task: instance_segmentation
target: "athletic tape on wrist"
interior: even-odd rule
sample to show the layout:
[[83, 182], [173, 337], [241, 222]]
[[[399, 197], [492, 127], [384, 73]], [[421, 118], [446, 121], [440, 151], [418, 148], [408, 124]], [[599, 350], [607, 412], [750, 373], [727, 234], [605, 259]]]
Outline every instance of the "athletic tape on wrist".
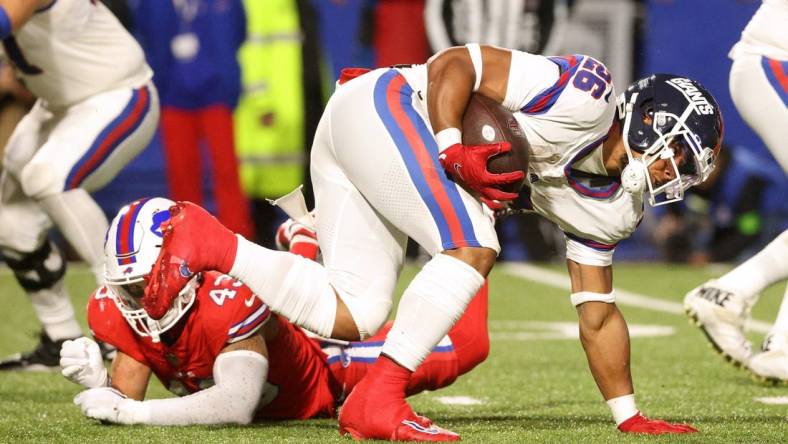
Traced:
[[459, 129], [451, 127], [453, 128], [447, 128], [440, 131], [435, 135], [436, 141], [440, 152], [444, 151], [451, 146], [461, 143], [461, 133]]

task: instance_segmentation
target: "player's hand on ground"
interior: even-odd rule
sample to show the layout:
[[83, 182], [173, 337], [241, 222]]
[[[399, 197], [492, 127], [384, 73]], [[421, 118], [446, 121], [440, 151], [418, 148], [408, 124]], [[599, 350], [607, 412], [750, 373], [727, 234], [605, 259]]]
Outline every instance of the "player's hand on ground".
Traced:
[[75, 396], [74, 403], [79, 406], [83, 414], [87, 417], [105, 422], [124, 424], [132, 424], [145, 423], [145, 409], [142, 402], [127, 398], [122, 392], [110, 387], [101, 387], [86, 390]]
[[61, 372], [64, 377], [73, 382], [88, 388], [102, 387], [106, 385], [107, 381], [107, 371], [104, 365], [102, 354], [99, 345], [94, 341], [86, 337], [82, 337], [74, 340], [68, 340], [64, 342], [60, 351], [60, 365], [62, 368]]
[[659, 434], [694, 433], [699, 431], [688, 424], [670, 423], [662, 420], [654, 419], [649, 419], [639, 412], [622, 423], [617, 427], [621, 432], [628, 433]]
[[232, 268], [237, 247], [237, 239], [234, 233], [228, 229], [203, 208], [190, 202], [177, 202], [170, 210], [170, 219], [162, 224], [163, 237], [161, 250], [152, 270], [143, 301], [143, 305], [148, 314], [155, 319], [160, 319], [172, 305], [172, 302], [192, 277], [198, 272], [213, 270], [228, 274]]
[[317, 258], [318, 250], [317, 236], [315, 231], [292, 219], [288, 219], [278, 227], [275, 238], [276, 245], [279, 250], [288, 251], [306, 258], [314, 260]]
[[439, 160], [444, 169], [455, 179], [460, 181], [472, 190], [478, 193], [484, 198], [489, 200], [506, 201], [516, 199], [518, 194], [504, 191], [497, 187], [518, 182], [523, 179], [524, 173], [520, 171], [498, 174], [491, 173], [486, 166], [491, 157], [509, 152], [511, 148], [510, 143], [500, 143], [485, 145], [474, 145], [468, 146], [457, 143], [451, 146], [442, 152], [439, 156]]

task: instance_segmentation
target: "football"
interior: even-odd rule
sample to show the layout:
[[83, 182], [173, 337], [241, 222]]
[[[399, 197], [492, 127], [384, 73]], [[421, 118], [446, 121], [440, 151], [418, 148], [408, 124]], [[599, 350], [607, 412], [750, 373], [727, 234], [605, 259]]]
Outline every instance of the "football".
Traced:
[[[493, 100], [475, 92], [471, 97], [465, 111], [462, 122], [463, 127], [462, 138], [463, 145], [480, 145], [501, 142], [509, 142], [512, 148], [510, 152], [492, 157], [488, 163], [488, 170], [493, 173], [505, 173], [515, 171], [522, 171], [527, 175], [530, 147], [523, 131], [511, 112]], [[504, 191], [513, 192], [519, 192], [525, 183], [525, 179], [516, 183], [501, 187]]]

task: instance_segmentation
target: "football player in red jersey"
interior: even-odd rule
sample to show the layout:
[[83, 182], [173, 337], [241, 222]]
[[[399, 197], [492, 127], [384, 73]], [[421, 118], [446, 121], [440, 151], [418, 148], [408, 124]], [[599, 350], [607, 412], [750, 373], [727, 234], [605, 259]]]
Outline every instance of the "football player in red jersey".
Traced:
[[[198, 273], [182, 290], [164, 317], [157, 321], [150, 318], [140, 304], [146, 280], [161, 246], [161, 223], [169, 219], [169, 209], [173, 202], [162, 198], [137, 200], [121, 210], [111, 224], [105, 248], [107, 284], [94, 292], [88, 303], [88, 322], [95, 337], [118, 348], [109, 376], [95, 342], [86, 338], [66, 342], [60, 352], [64, 377], [88, 388], [74, 399], [86, 416], [114, 423], [168, 425], [233, 423], [246, 424], [256, 418], [277, 419], [302, 419], [333, 416], [337, 407], [376, 360], [390, 325], [364, 342], [327, 341], [314, 337], [275, 314], [248, 288], [228, 276], [215, 272]], [[489, 348], [487, 329], [487, 289], [486, 285], [473, 301], [465, 315], [436, 348], [408, 384], [408, 395], [446, 386], [484, 360]], [[276, 241], [284, 248], [314, 260], [318, 252], [314, 232], [300, 224], [288, 220], [279, 230]], [[143, 400], [151, 374], [155, 374], [166, 388], [181, 397], [167, 399]]]

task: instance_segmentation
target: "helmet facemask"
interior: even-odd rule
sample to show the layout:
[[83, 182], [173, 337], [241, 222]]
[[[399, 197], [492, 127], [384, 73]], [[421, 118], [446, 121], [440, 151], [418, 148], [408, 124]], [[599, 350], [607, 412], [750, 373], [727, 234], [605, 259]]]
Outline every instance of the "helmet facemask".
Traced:
[[175, 202], [161, 198], [153, 198], [136, 201], [121, 209], [110, 225], [105, 244], [105, 281], [112, 299], [132, 329], [141, 337], [149, 337], [155, 342], [160, 341], [160, 335], [173, 328], [188, 311], [194, 303], [197, 289], [201, 282], [201, 275], [197, 274], [181, 290], [164, 316], [158, 320], [151, 318], [144, 309], [142, 302], [148, 278], [161, 250], [163, 235], [160, 225], [170, 218], [169, 209]]
[[153, 342], [159, 342], [161, 335], [175, 326], [182, 317], [186, 314], [193, 304], [196, 298], [196, 291], [201, 284], [202, 274], [196, 274], [183, 288], [173, 302], [173, 305], [161, 319], [157, 320], [150, 317], [142, 306], [142, 299], [147, 282], [147, 277], [142, 277], [129, 282], [115, 284], [107, 282], [110, 295], [119, 310], [133, 330], [141, 337], [150, 337]]
[[[682, 200], [687, 189], [704, 181], [710, 176], [714, 166], [714, 152], [712, 148], [702, 146], [699, 137], [687, 126], [686, 121], [695, 110], [693, 106], [686, 106], [681, 115], [659, 110], [650, 112], [643, 120], [651, 118], [651, 128], [658, 137], [646, 149], [636, 149], [642, 155], [635, 159], [629, 140], [629, 133], [634, 113], [634, 105], [639, 93], [635, 92], [631, 96], [629, 102], [623, 104], [624, 95], [621, 96], [620, 103], [623, 107], [624, 121], [622, 133], [624, 145], [629, 162], [622, 174], [622, 179], [635, 177], [635, 184], [625, 184], [625, 188], [634, 193], [648, 190], [650, 206], [658, 206]], [[647, 168], [658, 160], [666, 160], [672, 170], [672, 179], [660, 185], [655, 184]]]

